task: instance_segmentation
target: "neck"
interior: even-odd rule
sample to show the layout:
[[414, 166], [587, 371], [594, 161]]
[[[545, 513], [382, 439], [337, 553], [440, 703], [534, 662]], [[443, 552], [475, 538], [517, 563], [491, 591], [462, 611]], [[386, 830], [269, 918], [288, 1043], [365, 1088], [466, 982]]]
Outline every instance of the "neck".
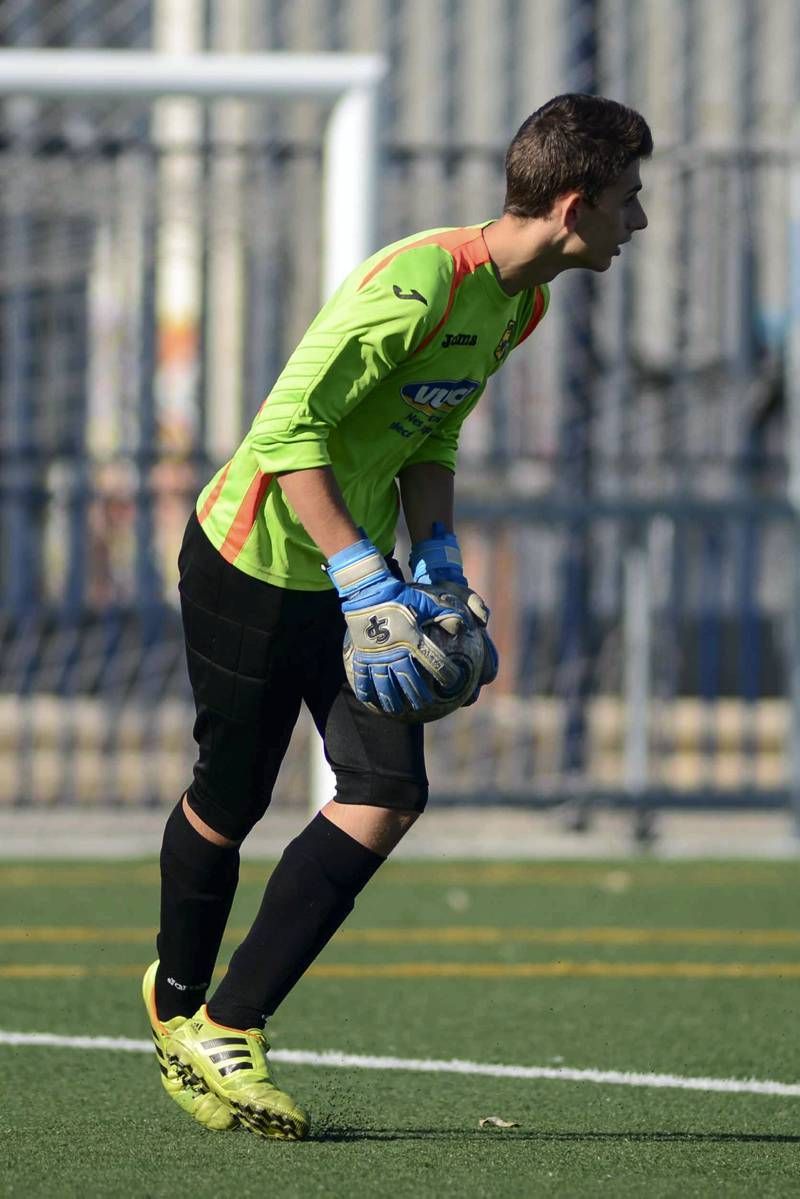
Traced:
[[573, 265], [564, 254], [560, 243], [554, 235], [554, 228], [547, 219], [525, 219], [506, 213], [484, 229], [484, 237], [492, 262], [496, 277], [503, 291], [512, 296], [527, 288], [549, 282], [559, 274]]

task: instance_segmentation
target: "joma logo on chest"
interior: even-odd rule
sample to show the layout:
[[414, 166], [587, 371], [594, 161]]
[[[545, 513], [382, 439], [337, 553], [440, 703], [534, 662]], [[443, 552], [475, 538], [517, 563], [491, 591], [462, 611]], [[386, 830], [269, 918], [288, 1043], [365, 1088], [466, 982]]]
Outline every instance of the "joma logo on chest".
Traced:
[[478, 340], [477, 335], [466, 333], [459, 333], [455, 334], [446, 334], [441, 344], [442, 348], [446, 348], [464, 346], [475, 346]]

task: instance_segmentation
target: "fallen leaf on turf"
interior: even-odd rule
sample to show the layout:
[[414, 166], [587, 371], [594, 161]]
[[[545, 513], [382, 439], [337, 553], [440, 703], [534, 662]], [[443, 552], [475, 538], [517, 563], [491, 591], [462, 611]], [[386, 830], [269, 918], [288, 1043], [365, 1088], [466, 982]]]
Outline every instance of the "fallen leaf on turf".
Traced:
[[483, 1128], [488, 1126], [492, 1127], [503, 1128], [520, 1127], [519, 1123], [515, 1121], [507, 1121], [497, 1116], [489, 1116], [479, 1119], [479, 1127]]

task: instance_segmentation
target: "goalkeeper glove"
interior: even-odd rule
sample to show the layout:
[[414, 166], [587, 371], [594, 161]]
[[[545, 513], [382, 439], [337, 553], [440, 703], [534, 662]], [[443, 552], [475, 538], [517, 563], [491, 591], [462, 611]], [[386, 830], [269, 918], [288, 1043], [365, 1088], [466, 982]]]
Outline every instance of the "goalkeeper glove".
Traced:
[[412, 545], [409, 563], [414, 583], [429, 584], [444, 582], [453, 583], [457, 593], [472, 613], [481, 629], [484, 643], [484, 657], [483, 668], [479, 685], [464, 706], [468, 706], [477, 700], [481, 687], [494, 681], [498, 673], [499, 661], [497, 650], [486, 630], [490, 612], [484, 600], [469, 585], [463, 571], [463, 564], [458, 540], [455, 534], [446, 530], [443, 522], [433, 522], [430, 538]]
[[387, 714], [400, 714], [405, 711], [422, 709], [434, 700], [431, 684], [435, 682], [444, 694], [456, 690], [462, 679], [460, 670], [423, 631], [424, 624], [435, 620], [450, 634], [463, 627], [463, 620], [455, 610], [441, 606], [429, 595], [395, 578], [379, 551], [367, 537], [361, 539], [328, 559], [328, 574], [339, 594], [353, 647], [353, 689], [360, 702], [374, 705]]

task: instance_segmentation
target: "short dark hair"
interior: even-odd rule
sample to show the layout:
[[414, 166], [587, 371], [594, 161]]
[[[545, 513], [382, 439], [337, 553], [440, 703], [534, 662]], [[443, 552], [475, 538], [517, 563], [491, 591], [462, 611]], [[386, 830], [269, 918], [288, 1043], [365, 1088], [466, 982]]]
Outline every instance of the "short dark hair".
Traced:
[[632, 161], [650, 156], [653, 146], [651, 131], [643, 117], [634, 110], [604, 97], [574, 93], [556, 96], [526, 119], [511, 142], [506, 155], [506, 193], [504, 212], [523, 217], [544, 217], [550, 213], [557, 198], [570, 191], [578, 191], [591, 203], [595, 203], [604, 189], [615, 181]]

